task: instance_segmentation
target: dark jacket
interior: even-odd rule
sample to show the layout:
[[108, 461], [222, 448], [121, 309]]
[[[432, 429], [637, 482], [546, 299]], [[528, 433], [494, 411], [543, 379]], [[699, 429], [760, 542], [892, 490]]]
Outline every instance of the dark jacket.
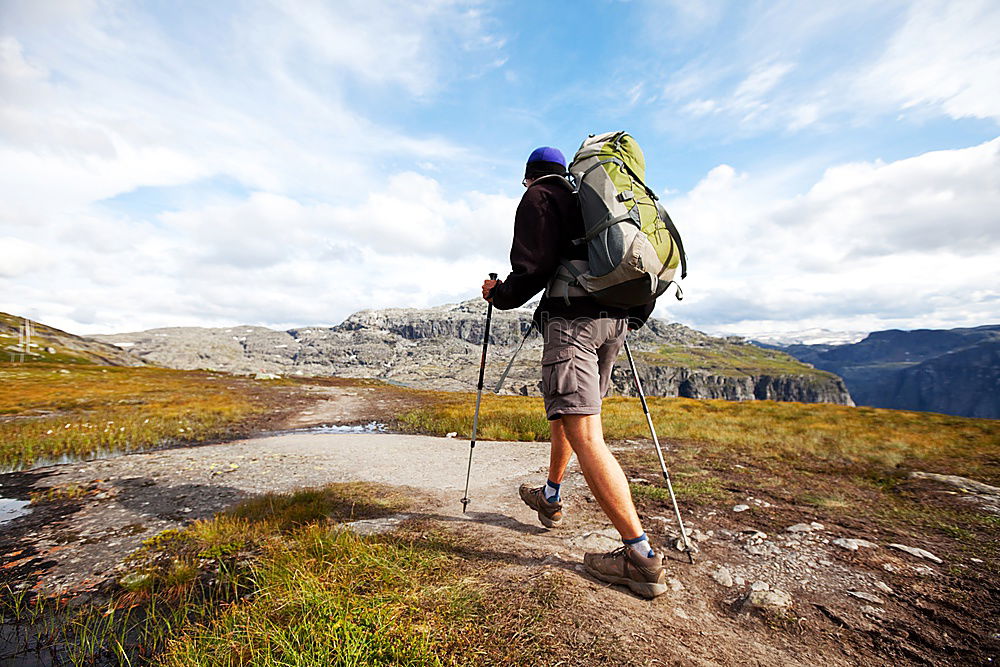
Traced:
[[[523, 305], [545, 288], [559, 266], [561, 259], [587, 259], [586, 244], [573, 245], [572, 240], [585, 236], [584, 225], [576, 197], [569, 188], [552, 178], [546, 178], [531, 185], [523, 195], [515, 214], [514, 236], [510, 254], [512, 272], [493, 290], [493, 304], [500, 309], [512, 309]], [[562, 297], [542, 298], [535, 313], [536, 325], [544, 318], [559, 317], [570, 319], [578, 317], [630, 317], [630, 328], [637, 329], [643, 325], [653, 310], [654, 304], [628, 309], [614, 308], [599, 304], [592, 296], [570, 297], [570, 305], [566, 304]]]

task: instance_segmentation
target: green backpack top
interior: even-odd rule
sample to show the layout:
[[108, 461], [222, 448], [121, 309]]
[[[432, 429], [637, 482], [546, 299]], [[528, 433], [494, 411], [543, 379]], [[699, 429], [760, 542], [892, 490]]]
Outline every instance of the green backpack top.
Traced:
[[[584, 222], [585, 236], [572, 242], [577, 245], [587, 243], [589, 260], [564, 260], [545, 291], [546, 296], [561, 296], [568, 302], [570, 296], [591, 295], [604, 305], [625, 308], [650, 303], [665, 292], [674, 279], [677, 268], [681, 269], [681, 279], [687, 276], [687, 259], [679, 233], [658, 198], [645, 183], [645, 162], [642, 149], [626, 131], [591, 136], [583, 142], [569, 166], [570, 178], [577, 194]], [[683, 296], [678, 284], [676, 297], [679, 301]]]

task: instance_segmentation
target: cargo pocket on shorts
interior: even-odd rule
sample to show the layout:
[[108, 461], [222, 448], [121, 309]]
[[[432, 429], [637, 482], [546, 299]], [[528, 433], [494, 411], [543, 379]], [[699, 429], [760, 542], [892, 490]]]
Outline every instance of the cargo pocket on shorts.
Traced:
[[548, 351], [543, 353], [542, 362], [542, 375], [543, 391], [546, 396], [555, 396], [571, 394], [577, 391], [578, 385], [575, 369], [573, 348], [567, 347]]

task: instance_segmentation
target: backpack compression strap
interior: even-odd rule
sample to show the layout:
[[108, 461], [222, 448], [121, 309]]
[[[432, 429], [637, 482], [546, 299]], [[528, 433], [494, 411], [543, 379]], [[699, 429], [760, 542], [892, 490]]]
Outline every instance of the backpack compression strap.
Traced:
[[544, 293], [545, 297], [553, 297], [562, 296], [566, 306], [570, 305], [569, 296], [585, 296], [589, 294], [580, 284], [578, 279], [587, 270], [588, 264], [586, 260], [562, 260], [555, 274], [550, 280]]

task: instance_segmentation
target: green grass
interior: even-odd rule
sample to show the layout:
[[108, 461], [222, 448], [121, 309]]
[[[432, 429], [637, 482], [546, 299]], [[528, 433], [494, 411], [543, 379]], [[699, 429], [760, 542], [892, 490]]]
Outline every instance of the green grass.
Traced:
[[32, 365], [0, 363], [0, 384], [4, 388], [0, 396], [0, 469], [18, 469], [42, 460], [56, 460], [64, 456], [83, 458], [107, 452], [130, 452], [172, 442], [200, 442], [224, 436], [240, 422], [269, 410], [267, 386], [249, 380], [217, 373], [161, 369], [80, 365], [67, 368], [61, 365], [37, 363]]
[[25, 594], [0, 595], [0, 623], [31, 623], [53, 645], [60, 647], [76, 665], [110, 654], [121, 664], [152, 658], [160, 665], [458, 665], [535, 663], [559, 650], [547, 635], [533, 631], [555, 603], [558, 585], [550, 580], [505, 589], [489, 582], [490, 556], [483, 557], [448, 534], [413, 523], [399, 533], [362, 537], [341, 528], [340, 521], [383, 515], [407, 508], [407, 500], [374, 484], [348, 484], [260, 497], [210, 519], [158, 535], [130, 560], [130, 570], [107, 602], [70, 608], [56, 600], [31, 602]]
[[637, 352], [637, 357], [648, 364], [656, 366], [671, 366], [704, 370], [723, 375], [738, 376], [769, 374], [794, 375], [827, 379], [836, 377], [833, 374], [811, 367], [780, 351], [761, 348], [754, 345], [726, 343], [715, 343], [709, 346], [671, 345], [660, 346], [656, 352]]
[[[868, 464], [891, 469], [904, 464], [941, 473], [959, 474], [995, 484], [1000, 483], [1000, 420], [962, 418], [938, 414], [820, 404], [762, 401], [738, 402], [651, 397], [647, 399], [658, 435], [666, 442], [681, 442], [699, 446], [704, 452], [757, 460], [792, 461], [802, 459]], [[546, 440], [549, 436], [540, 398], [486, 395], [481, 405], [479, 437], [484, 440]], [[400, 414], [397, 425], [403, 430], [443, 435], [454, 430], [463, 438], [470, 437], [475, 396], [471, 394], [442, 394], [434, 401]], [[603, 421], [607, 440], [649, 438], [648, 427], [637, 398], [614, 397], [604, 400]]]
[[33, 505], [70, 500], [80, 499], [98, 492], [96, 486], [86, 486], [75, 483], [55, 486], [46, 488], [42, 490], [30, 492], [30, 503]]

